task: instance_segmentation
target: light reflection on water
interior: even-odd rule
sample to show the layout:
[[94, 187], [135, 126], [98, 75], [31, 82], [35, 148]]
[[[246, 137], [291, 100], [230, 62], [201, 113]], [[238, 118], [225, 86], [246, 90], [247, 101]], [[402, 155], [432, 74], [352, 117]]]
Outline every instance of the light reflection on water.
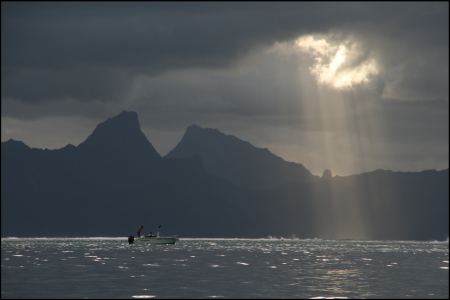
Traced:
[[381, 298], [385, 297], [402, 298], [448, 298], [448, 242], [362, 241], [243, 239], [181, 239], [176, 245], [128, 245], [126, 239], [91, 239], [2, 239], [2, 298], [34, 297], [39, 298], [75, 297], [128, 298], [282, 298]]

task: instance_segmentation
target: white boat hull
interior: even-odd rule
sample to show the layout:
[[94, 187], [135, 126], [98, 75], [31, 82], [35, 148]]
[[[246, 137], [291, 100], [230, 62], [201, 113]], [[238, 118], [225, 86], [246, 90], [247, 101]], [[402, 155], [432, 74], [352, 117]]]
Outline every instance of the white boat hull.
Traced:
[[135, 237], [133, 243], [137, 243], [142, 244], [142, 243], [151, 244], [175, 244], [178, 239], [179, 238], [173, 237]]

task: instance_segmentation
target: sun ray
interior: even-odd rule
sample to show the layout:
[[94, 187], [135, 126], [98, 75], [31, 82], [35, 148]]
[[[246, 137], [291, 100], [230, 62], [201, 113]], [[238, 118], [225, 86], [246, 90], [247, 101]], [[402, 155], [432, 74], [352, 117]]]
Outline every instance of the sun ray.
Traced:
[[[321, 165], [330, 170], [346, 170], [347, 174], [370, 170], [374, 155], [384, 155], [390, 150], [373, 142], [382, 135], [385, 129], [380, 118], [369, 113], [377, 104], [377, 77], [381, 76], [378, 62], [364, 46], [361, 42], [349, 36], [339, 39], [335, 36], [319, 35], [307, 35], [290, 42], [277, 43], [272, 50], [291, 57], [294, 52], [301, 57], [309, 57], [310, 61], [304, 58], [302, 68], [307, 68], [315, 83], [307, 85], [308, 90], [315, 90], [316, 99], [302, 100], [302, 115], [307, 122], [318, 123], [320, 128], [314, 137], [315, 143], [319, 139], [319, 155], [314, 156], [315, 161], [310, 161], [312, 165]], [[321, 178], [322, 182], [315, 187], [319, 200], [315, 206], [317, 235], [338, 238], [370, 238], [373, 233], [369, 229], [374, 217], [370, 205], [383, 205], [383, 199], [377, 195], [370, 195], [370, 191], [380, 190], [382, 195], [386, 192], [393, 192], [389, 183], [370, 182], [366, 183], [355, 182], [353, 177], [335, 177], [331, 180]], [[298, 83], [304, 88], [307, 80], [300, 78]], [[306, 76], [301, 71], [299, 77]]]

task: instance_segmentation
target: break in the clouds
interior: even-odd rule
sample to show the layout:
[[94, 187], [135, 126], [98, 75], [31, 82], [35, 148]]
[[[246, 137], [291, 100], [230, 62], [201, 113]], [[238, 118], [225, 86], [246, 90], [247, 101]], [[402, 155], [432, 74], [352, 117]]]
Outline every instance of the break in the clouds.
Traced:
[[381, 168], [408, 170], [448, 167], [448, 3], [224, 3], [24, 3], [2, 2], [2, 140], [13, 138], [21, 139], [33, 146], [56, 148], [69, 142], [76, 144], [89, 134], [90, 126], [124, 109], [137, 110], [145, 133], [163, 155], [175, 145], [186, 126], [192, 123], [218, 128], [270, 149], [286, 159], [302, 162], [316, 174], [326, 167], [343, 174]]
[[368, 50], [363, 50], [357, 41], [340, 41], [340, 43], [333, 44], [324, 38], [316, 37], [311, 35], [301, 37], [295, 41], [295, 46], [313, 55], [315, 60], [314, 64], [310, 69], [311, 73], [315, 76], [319, 83], [326, 84], [338, 89], [348, 89], [361, 84], [368, 84], [373, 76], [378, 74], [378, 70], [377, 63], [375, 59], [365, 54]]

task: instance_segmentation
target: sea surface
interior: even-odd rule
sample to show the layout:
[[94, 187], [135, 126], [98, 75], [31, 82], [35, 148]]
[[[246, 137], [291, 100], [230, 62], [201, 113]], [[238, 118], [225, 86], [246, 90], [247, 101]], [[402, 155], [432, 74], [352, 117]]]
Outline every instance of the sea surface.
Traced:
[[181, 239], [174, 245], [128, 245], [126, 238], [1, 238], [1, 298], [317, 298], [449, 298], [449, 243], [444, 242], [377, 241], [272, 239]]

